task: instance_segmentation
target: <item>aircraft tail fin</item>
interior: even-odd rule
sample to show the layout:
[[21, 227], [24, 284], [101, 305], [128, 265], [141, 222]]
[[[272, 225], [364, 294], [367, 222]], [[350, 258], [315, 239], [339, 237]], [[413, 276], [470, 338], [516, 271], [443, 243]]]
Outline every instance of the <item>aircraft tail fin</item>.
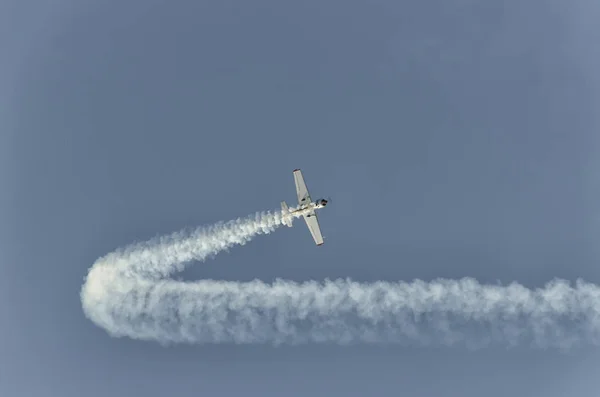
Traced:
[[289, 227], [292, 227], [293, 217], [288, 213], [290, 213], [289, 208], [286, 202], [282, 200], [281, 205], [283, 217], [283, 223]]

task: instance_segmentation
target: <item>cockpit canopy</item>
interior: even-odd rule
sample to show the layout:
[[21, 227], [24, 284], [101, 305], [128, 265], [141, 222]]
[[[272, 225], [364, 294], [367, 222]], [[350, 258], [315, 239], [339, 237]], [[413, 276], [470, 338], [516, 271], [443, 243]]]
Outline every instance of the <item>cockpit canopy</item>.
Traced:
[[326, 199], [321, 199], [317, 201], [319, 202], [318, 203], [322, 206], [326, 206], [328, 202]]

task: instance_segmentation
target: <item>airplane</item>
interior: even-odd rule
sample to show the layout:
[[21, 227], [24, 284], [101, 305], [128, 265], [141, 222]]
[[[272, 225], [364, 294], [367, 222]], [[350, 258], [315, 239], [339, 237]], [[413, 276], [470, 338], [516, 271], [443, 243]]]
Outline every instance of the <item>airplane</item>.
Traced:
[[320, 228], [317, 215], [315, 210], [323, 208], [327, 205], [328, 200], [322, 198], [314, 201], [312, 201], [301, 171], [300, 169], [295, 169], [293, 172], [299, 206], [291, 211], [285, 201], [281, 201], [281, 205], [283, 217], [283, 223], [289, 227], [292, 227], [292, 222], [294, 218], [303, 217], [317, 246], [323, 245], [324, 241]]

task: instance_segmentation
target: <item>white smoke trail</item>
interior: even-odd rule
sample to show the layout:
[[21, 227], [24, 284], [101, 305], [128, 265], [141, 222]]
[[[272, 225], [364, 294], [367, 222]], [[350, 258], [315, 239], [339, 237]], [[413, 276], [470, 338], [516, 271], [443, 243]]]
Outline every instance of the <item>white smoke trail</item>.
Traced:
[[579, 280], [573, 286], [563, 280], [554, 280], [541, 289], [532, 290], [515, 283], [507, 286], [483, 285], [472, 279], [401, 282], [360, 283], [349, 280], [298, 283], [282, 280], [269, 284], [257, 281], [243, 283], [208, 280], [196, 282], [179, 282], [166, 278], [193, 260], [202, 261], [237, 244], [244, 244], [256, 235], [270, 233], [282, 224], [282, 215], [278, 212], [257, 214], [252, 217], [215, 225], [188, 233], [182, 232], [129, 246], [99, 259], [89, 271], [81, 292], [82, 305], [86, 316], [113, 336], [157, 341], [161, 343], [251, 343], [296, 344], [313, 342], [348, 343], [398, 343], [406, 345], [463, 345], [469, 347], [480, 347], [495, 343], [513, 345], [524, 343], [537, 347], [567, 348], [585, 344], [600, 345], [600, 287]]

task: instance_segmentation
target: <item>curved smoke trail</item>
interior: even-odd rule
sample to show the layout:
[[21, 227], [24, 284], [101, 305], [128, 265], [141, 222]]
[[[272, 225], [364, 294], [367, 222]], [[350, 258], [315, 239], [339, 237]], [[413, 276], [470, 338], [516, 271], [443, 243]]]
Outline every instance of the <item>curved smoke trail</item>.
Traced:
[[277, 213], [258, 213], [254, 216], [198, 229], [192, 232], [181, 232], [125, 247], [97, 260], [89, 271], [81, 292], [82, 305], [86, 316], [113, 336], [157, 341], [161, 343], [251, 343], [296, 344], [313, 342], [346, 343], [399, 343], [407, 345], [463, 345], [474, 348], [496, 343], [512, 345], [526, 343], [538, 347], [567, 348], [583, 344], [600, 344], [600, 287], [579, 280], [572, 286], [567, 281], [555, 280], [540, 289], [532, 290], [515, 283], [507, 286], [483, 285], [472, 279], [401, 282], [360, 283], [347, 280], [299, 283], [281, 280], [268, 284], [258, 281], [244, 283], [207, 280], [196, 282], [180, 282], [166, 278], [194, 260], [202, 261], [237, 244], [244, 244], [257, 235], [269, 233], [282, 225], [282, 214]]

